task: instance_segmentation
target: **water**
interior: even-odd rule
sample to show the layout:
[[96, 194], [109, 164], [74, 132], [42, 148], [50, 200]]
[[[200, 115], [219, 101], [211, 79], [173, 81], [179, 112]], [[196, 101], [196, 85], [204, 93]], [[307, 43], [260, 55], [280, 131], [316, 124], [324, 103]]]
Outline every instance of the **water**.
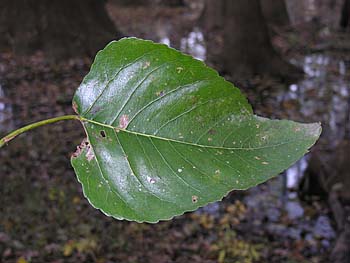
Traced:
[[[260, 186], [247, 190], [243, 202], [247, 207], [247, 220], [252, 222], [251, 226], [257, 225], [265, 228], [266, 233], [272, 235], [276, 238], [289, 238], [295, 240], [305, 240], [316, 254], [329, 248], [336, 235], [327, 213], [319, 208], [307, 206], [300, 201], [297, 193], [299, 184], [308, 166], [310, 156], [306, 155], [288, 169], [280, 176]], [[348, 71], [345, 60], [334, 55], [322, 54], [311, 54], [292, 62], [303, 68], [306, 74], [302, 80], [289, 86], [288, 90], [280, 89], [276, 97], [279, 105], [290, 102], [298, 105], [289, 112], [289, 118], [304, 122], [315, 122], [322, 121], [323, 131], [322, 139], [328, 147], [336, 147], [345, 135], [345, 125], [349, 117], [350, 89]], [[207, 213], [220, 218], [223, 204], [219, 202], [200, 209], [197, 213]], [[315, 216], [309, 217], [310, 209], [315, 211]], [[288, 220], [288, 225], [280, 221]]]
[[206, 57], [206, 47], [205, 45], [203, 33], [198, 29], [200, 28], [194, 28], [192, 32], [189, 33], [187, 37], [181, 39], [181, 43], [180, 50], [184, 52], [190, 54], [194, 57], [200, 60], [205, 61]]
[[340, 141], [344, 139], [346, 130], [346, 126], [349, 116], [350, 86], [348, 72], [345, 61], [334, 55], [317, 54], [313, 54], [304, 57], [301, 61], [294, 61], [295, 64], [301, 65], [307, 75], [303, 80], [290, 86], [288, 91], [279, 94], [278, 99], [281, 102], [293, 100], [297, 100], [299, 107], [300, 119], [314, 122], [321, 121], [323, 125], [323, 135], [332, 147], [336, 147]]
[[308, 165], [308, 162], [309, 156], [305, 156], [302, 158], [296, 163], [292, 166], [285, 172], [286, 178], [286, 185], [288, 189], [297, 189], [299, 183], [303, 176], [306, 169]]
[[[281, 92], [277, 97], [280, 103], [291, 101], [295, 101], [298, 105], [298, 118], [305, 122], [312, 122], [321, 121], [323, 126], [322, 140], [328, 148], [333, 149], [345, 138], [346, 126], [349, 117], [350, 85], [348, 79], [348, 72], [345, 61], [338, 56], [327, 54], [312, 54], [306, 56], [298, 61], [293, 62], [302, 67], [306, 74], [305, 78], [299, 82], [290, 85], [287, 92]], [[286, 209], [289, 216], [294, 218], [303, 214], [297, 202], [295, 191], [304, 175], [306, 169], [310, 158], [307, 154], [285, 172], [286, 180], [287, 195]], [[334, 229], [332, 233], [327, 236], [334, 237]]]
[[[291, 119], [307, 122], [322, 122], [324, 129], [323, 135], [326, 139], [336, 145], [339, 140], [344, 137], [344, 129], [347, 116], [345, 109], [349, 109], [349, 83], [347, 79], [347, 70], [345, 61], [335, 56], [323, 54], [311, 54], [291, 62], [303, 68], [306, 74], [302, 81], [290, 85], [287, 91], [281, 89], [277, 95], [277, 101], [281, 106], [285, 102], [294, 101], [298, 106], [291, 114]], [[317, 245], [326, 248], [335, 237], [335, 232], [326, 213], [312, 219], [307, 216], [303, 205], [298, 198], [297, 189], [307, 167], [310, 156], [306, 155], [287, 170], [282, 175], [264, 184], [264, 187], [256, 187], [247, 191], [243, 201], [248, 210], [247, 219], [258, 225], [263, 224], [269, 234], [276, 236], [298, 240], [302, 239], [304, 234], [309, 244], [317, 244], [317, 240], [321, 238], [322, 242]], [[198, 28], [194, 28], [189, 34], [181, 39], [181, 51], [190, 54], [196, 58], [205, 61], [207, 52], [203, 34]], [[202, 214], [210, 214], [216, 218], [220, 218], [225, 204], [221, 202], [215, 202], [200, 209], [195, 213]], [[285, 216], [291, 221], [290, 225], [284, 225], [280, 220]], [[165, 36], [160, 41], [171, 46], [169, 38]], [[314, 252], [320, 251], [318, 246]]]
[[[205, 61], [206, 57], [206, 47], [203, 33], [201, 32], [199, 28], [195, 27], [186, 37], [181, 38], [180, 43], [180, 50], [185, 53], [192, 55], [195, 58], [202, 61]], [[158, 30], [162, 33], [158, 33], [162, 36], [159, 38], [159, 42], [165, 44], [169, 46], [173, 46], [164, 28]]]
[[171, 46], [170, 39], [168, 37], [165, 37], [161, 38], [159, 42], [168, 45], [166, 46]]

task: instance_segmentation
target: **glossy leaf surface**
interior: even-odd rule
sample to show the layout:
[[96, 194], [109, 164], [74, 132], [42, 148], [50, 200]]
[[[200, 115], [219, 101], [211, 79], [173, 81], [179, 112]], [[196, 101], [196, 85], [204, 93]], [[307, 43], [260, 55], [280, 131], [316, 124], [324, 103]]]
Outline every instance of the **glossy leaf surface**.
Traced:
[[75, 94], [73, 101], [74, 108], [82, 118], [87, 137], [72, 158], [72, 163], [79, 180], [82, 184], [85, 195], [93, 206], [116, 218], [145, 222], [155, 222], [168, 219], [221, 199], [233, 189], [246, 189], [263, 182], [283, 171], [304, 155], [320, 136], [321, 128], [319, 124], [302, 124], [290, 121], [271, 120], [254, 115], [246, 99], [239, 90], [201, 62], [164, 45], [134, 38], [127, 38], [111, 43], [97, 55], [90, 71]]

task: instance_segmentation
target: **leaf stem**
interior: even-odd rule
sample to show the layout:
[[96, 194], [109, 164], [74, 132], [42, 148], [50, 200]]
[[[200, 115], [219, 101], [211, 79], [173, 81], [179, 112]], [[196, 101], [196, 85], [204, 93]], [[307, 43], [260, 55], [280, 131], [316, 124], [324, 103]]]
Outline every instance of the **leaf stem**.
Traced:
[[4, 137], [0, 140], [0, 148], [2, 147], [17, 136], [25, 132], [44, 125], [48, 124], [53, 123], [64, 120], [72, 120], [77, 119], [75, 120], [80, 120], [80, 117], [77, 115], [63, 115], [65, 116], [61, 116], [44, 120], [30, 124], [13, 131]]

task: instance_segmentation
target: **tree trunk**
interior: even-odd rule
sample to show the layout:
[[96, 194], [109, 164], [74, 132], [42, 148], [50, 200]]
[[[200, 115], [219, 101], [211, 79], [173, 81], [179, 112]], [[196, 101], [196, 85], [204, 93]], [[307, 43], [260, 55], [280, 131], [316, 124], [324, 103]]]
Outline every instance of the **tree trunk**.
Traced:
[[289, 15], [288, 14], [286, 6], [285, 0], [261, 0], [261, 4], [263, 13], [265, 18], [268, 23], [274, 26], [286, 26], [290, 25]]
[[152, 4], [152, 0], [110, 0], [108, 1], [116, 5], [123, 6], [146, 6]]
[[222, 29], [225, 23], [224, 12], [225, 14], [225, 4], [223, 0], [216, 1], [206, 0], [203, 12], [200, 18], [200, 23], [206, 32], [206, 33], [210, 33], [210, 32]]
[[342, 8], [341, 14], [340, 25], [343, 29], [345, 29], [349, 26], [350, 14], [350, 0], [344, 0], [344, 2]]
[[83, 55], [91, 55], [103, 47], [109, 41], [121, 37], [121, 35], [115, 28], [113, 23], [109, 18], [104, 6], [105, 1], [97, 0], [76, 0], [72, 1], [68, 0], [1, 0], [0, 5], [0, 35], [2, 36], [0, 42], [0, 47], [9, 46], [18, 54], [29, 54], [38, 49], [42, 50], [52, 58], [62, 58]]
[[172, 6], [174, 7], [179, 6], [185, 6], [185, 0], [109, 0], [113, 3], [117, 5], [128, 6], [146, 6], [153, 5]]
[[[261, 5], [259, 0], [252, 0], [248, 1], [244, 0], [221, 0], [217, 7], [221, 11], [214, 11], [215, 5], [212, 5], [211, 0], [206, 1], [207, 6], [204, 15], [209, 15], [206, 25], [211, 31], [210, 24], [215, 23], [217, 28], [223, 27], [222, 50], [219, 62], [224, 66], [223, 70], [230, 74], [236, 80], [242, 79], [256, 75], [271, 75], [295, 80], [301, 76], [302, 71], [294, 66], [283, 60], [274, 49], [271, 43], [267, 26], [262, 13]], [[214, 19], [215, 15], [218, 19]]]

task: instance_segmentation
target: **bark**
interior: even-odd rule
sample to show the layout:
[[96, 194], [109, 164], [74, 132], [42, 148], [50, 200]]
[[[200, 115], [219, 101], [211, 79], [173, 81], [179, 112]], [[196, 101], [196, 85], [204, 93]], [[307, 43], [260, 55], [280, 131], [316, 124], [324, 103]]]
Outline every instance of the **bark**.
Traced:
[[348, 190], [350, 186], [350, 165], [348, 159], [350, 152], [350, 140], [343, 140], [333, 149], [326, 151], [315, 152], [310, 158], [309, 165], [306, 171], [306, 176], [304, 180], [309, 177], [314, 178], [310, 180], [314, 183], [308, 184], [307, 183], [307, 187], [304, 187], [304, 191], [307, 192], [313, 191], [314, 187], [322, 188], [324, 192], [329, 193], [336, 187], [337, 192], [342, 199], [350, 202], [350, 193]]
[[121, 37], [121, 33], [117, 31], [108, 16], [104, 6], [105, 1], [97, 0], [76, 0], [72, 1], [66, 0], [2, 0], [0, 3], [0, 35], [3, 36], [0, 41], [0, 47], [10, 47], [18, 54], [29, 54], [38, 49], [42, 50], [52, 58], [63, 58], [82, 55], [91, 55], [93, 54], [111, 40]]
[[145, 6], [154, 5], [173, 6], [184, 6], [185, 4], [185, 0], [109, 0], [113, 3], [117, 5], [128, 6]]
[[289, 0], [287, 1], [286, 2], [287, 8], [290, 15], [290, 20], [292, 25], [295, 26], [304, 22], [304, 17], [305, 3], [306, 5], [305, 1], [299, 0]]
[[225, 21], [224, 15], [223, 15], [225, 12], [224, 7], [225, 9], [225, 4], [223, 0], [216, 1], [206, 0], [203, 12], [200, 18], [200, 23], [206, 32], [207, 33], [223, 28]]
[[151, 4], [152, 2], [152, 0], [108, 0], [112, 3], [116, 5], [125, 6], [146, 6]]
[[262, 11], [267, 22], [274, 26], [286, 26], [290, 25], [289, 15], [288, 14], [286, 5], [285, 0], [261, 0]]
[[248, 1], [244, 0], [221, 0], [219, 4], [214, 5], [211, 0], [207, 0], [204, 14], [209, 20], [203, 19], [206, 33], [214, 29], [223, 30], [222, 47], [222, 51], [220, 58], [217, 62], [224, 66], [223, 70], [231, 75], [236, 80], [244, 79], [253, 75], [270, 75], [295, 80], [301, 76], [302, 71], [284, 60], [281, 57], [274, 49], [271, 43], [266, 22], [263, 17], [261, 5], [259, 0], [252, 0]]
[[154, 4], [166, 6], [171, 6], [175, 7], [178, 6], [185, 6], [185, 0], [153, 0]]
[[349, 26], [350, 16], [350, 0], [344, 0], [341, 12], [340, 26], [345, 29], [346, 28]]

